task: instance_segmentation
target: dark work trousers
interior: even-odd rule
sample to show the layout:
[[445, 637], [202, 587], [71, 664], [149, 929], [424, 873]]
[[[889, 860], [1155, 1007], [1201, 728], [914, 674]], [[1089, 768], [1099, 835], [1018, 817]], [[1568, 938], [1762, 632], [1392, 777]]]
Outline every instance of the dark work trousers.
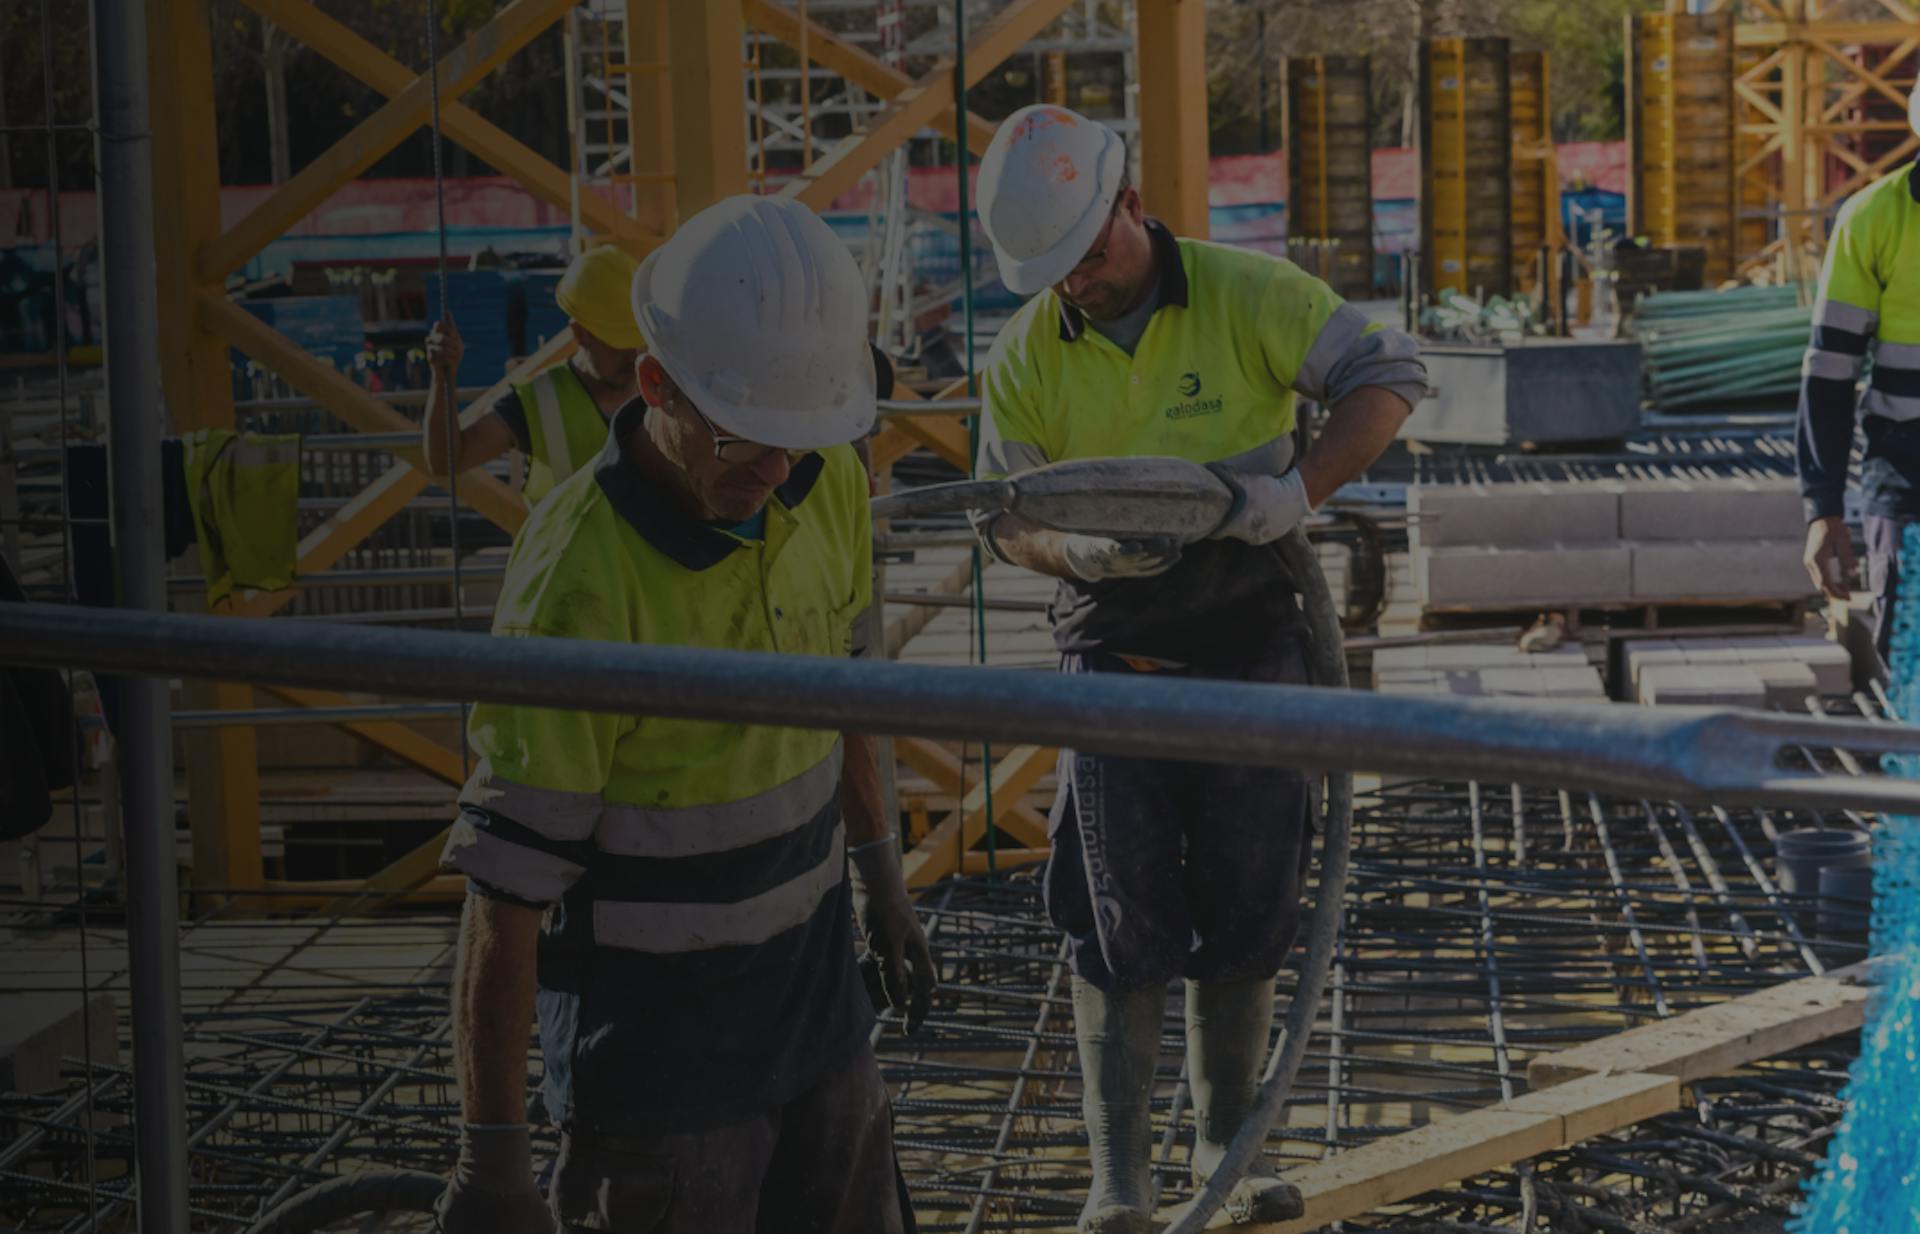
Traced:
[[645, 1137], [600, 1137], [581, 1129], [567, 1130], [556, 1164], [548, 1197], [563, 1230], [615, 1231], [621, 1234], [904, 1234], [903, 1197], [893, 1157], [887, 1092], [872, 1050], [864, 1046], [850, 1063], [788, 1103], [742, 1122], [706, 1131]]
[[1894, 625], [1894, 610], [1899, 584], [1899, 560], [1904, 530], [1912, 520], [1866, 514], [1863, 518], [1863, 530], [1868, 559], [1867, 564], [1868, 587], [1873, 598], [1871, 613], [1874, 624], [1874, 644], [1883, 663], [1891, 670], [1890, 643]]
[[[1204, 980], [1270, 977], [1281, 969], [1299, 927], [1302, 874], [1308, 852], [1308, 788], [1301, 772], [1266, 766], [1226, 766], [1062, 751], [1058, 794], [1048, 823], [1052, 849], [1043, 884], [1049, 917], [1069, 935], [1071, 971], [1104, 991], [1162, 986], [1175, 977]], [[1222, 670], [1162, 670], [1166, 675], [1267, 683], [1308, 684], [1305, 634], [1289, 636], [1252, 663]], [[1064, 672], [1134, 672], [1115, 656], [1092, 653], [1063, 657]]]

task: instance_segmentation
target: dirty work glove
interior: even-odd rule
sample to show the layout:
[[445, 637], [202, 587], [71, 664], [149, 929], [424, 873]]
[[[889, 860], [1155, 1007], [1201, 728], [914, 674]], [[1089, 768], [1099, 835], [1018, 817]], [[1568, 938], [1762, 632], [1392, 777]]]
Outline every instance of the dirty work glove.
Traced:
[[936, 984], [934, 964], [929, 945], [906, 891], [897, 839], [891, 831], [880, 839], [848, 848], [855, 917], [868, 948], [877, 961], [883, 988], [890, 1008], [905, 1017], [904, 1032], [914, 1034], [927, 1016]]
[[1115, 579], [1152, 577], [1164, 573], [1177, 563], [1181, 555], [1181, 546], [1168, 536], [1121, 540], [1091, 535], [1071, 534], [1062, 538], [1061, 549], [1067, 567], [1082, 581], [1093, 582]]
[[459, 1156], [445, 1191], [435, 1203], [437, 1225], [442, 1234], [555, 1234], [556, 1224], [536, 1185], [531, 1160], [530, 1128], [526, 1125], [462, 1125]]
[[1304, 482], [1297, 468], [1279, 476], [1239, 473], [1217, 465], [1208, 468], [1234, 491], [1235, 503], [1228, 515], [1208, 537], [1214, 539], [1230, 538], [1257, 545], [1269, 544], [1285, 536], [1314, 512], [1308, 498]]

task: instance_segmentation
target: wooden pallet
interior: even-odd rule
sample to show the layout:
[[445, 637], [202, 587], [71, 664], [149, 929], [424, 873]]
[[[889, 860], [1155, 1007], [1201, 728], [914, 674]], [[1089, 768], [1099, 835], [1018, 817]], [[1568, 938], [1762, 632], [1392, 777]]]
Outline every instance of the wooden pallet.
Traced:
[[1605, 630], [1629, 629], [1687, 632], [1715, 626], [1718, 633], [1798, 633], [1805, 627], [1807, 600], [1803, 597], [1773, 599], [1747, 598], [1733, 600], [1704, 598], [1494, 607], [1442, 606], [1423, 608], [1420, 618], [1421, 630], [1445, 630], [1503, 626], [1529, 626], [1544, 613], [1560, 613], [1566, 618], [1570, 633], [1589, 627]]

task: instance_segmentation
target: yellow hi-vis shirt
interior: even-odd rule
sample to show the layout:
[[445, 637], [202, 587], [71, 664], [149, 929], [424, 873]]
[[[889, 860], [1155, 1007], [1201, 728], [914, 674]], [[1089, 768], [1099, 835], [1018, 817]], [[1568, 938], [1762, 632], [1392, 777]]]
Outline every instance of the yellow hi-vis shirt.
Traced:
[[[1799, 474], [1807, 520], [1842, 515], [1857, 403], [1866, 444], [1861, 469], [1863, 510], [1866, 514], [1908, 519], [1920, 517], [1920, 377], [1920, 164], [1911, 164], [1853, 195], [1839, 213], [1822, 269], [1809, 348], [1804, 359], [1798, 437]], [[1864, 394], [1855, 399], [1862, 361], [1872, 354], [1872, 370]]]
[[[480, 703], [471, 713], [470, 736], [478, 761], [444, 857], [483, 893], [557, 909], [540, 954], [540, 1015], [549, 1110], [556, 1120], [633, 1134], [700, 1125], [789, 1100], [864, 1042], [872, 1014], [855, 972], [838, 793], [844, 751], [839, 734], [803, 729]], [[866, 472], [849, 446], [807, 455], [766, 506], [763, 539], [748, 539], [689, 517], [625, 455], [621, 441], [638, 429], [646, 407], [636, 399], [618, 414], [601, 454], [538, 505], [515, 540], [493, 627], [505, 659], [517, 639], [543, 637], [829, 656], [848, 656], [871, 595], [871, 537]]]
[[[1333, 403], [1363, 385], [1382, 386], [1414, 404], [1425, 392], [1425, 372], [1410, 338], [1372, 322], [1323, 283], [1291, 263], [1262, 253], [1180, 237], [1149, 219], [1159, 281], [1158, 305], [1130, 356], [1049, 290], [1034, 297], [1004, 326], [990, 353], [982, 380], [983, 414], [977, 469], [982, 477], [1000, 477], [1056, 461], [1095, 457], [1173, 456], [1250, 472], [1281, 474], [1293, 463], [1297, 396]], [[1297, 620], [1291, 585], [1279, 569], [1276, 549], [1231, 541], [1205, 541], [1189, 546], [1175, 569], [1153, 579], [1063, 583], [1053, 607], [1056, 643], [1064, 653], [1111, 652], [1202, 664], [1238, 661]]]

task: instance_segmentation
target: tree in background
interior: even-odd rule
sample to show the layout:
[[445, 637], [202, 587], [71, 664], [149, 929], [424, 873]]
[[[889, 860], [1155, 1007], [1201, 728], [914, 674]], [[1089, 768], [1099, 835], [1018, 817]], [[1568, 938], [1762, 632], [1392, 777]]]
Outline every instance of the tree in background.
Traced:
[[[1371, 56], [1376, 146], [1412, 145], [1418, 122], [1414, 108], [1418, 42], [1427, 37], [1507, 36], [1516, 50], [1547, 50], [1552, 56], [1554, 128], [1558, 140], [1614, 139], [1624, 135], [1621, 102], [1623, 16], [1651, 8], [1645, 0], [1325, 0], [1213, 0], [1209, 7], [1208, 50], [1211, 145], [1216, 155], [1261, 150], [1263, 95], [1268, 150], [1282, 143], [1280, 67], [1288, 57], [1314, 54]], [[1260, 88], [1264, 63], [1267, 89]]]

